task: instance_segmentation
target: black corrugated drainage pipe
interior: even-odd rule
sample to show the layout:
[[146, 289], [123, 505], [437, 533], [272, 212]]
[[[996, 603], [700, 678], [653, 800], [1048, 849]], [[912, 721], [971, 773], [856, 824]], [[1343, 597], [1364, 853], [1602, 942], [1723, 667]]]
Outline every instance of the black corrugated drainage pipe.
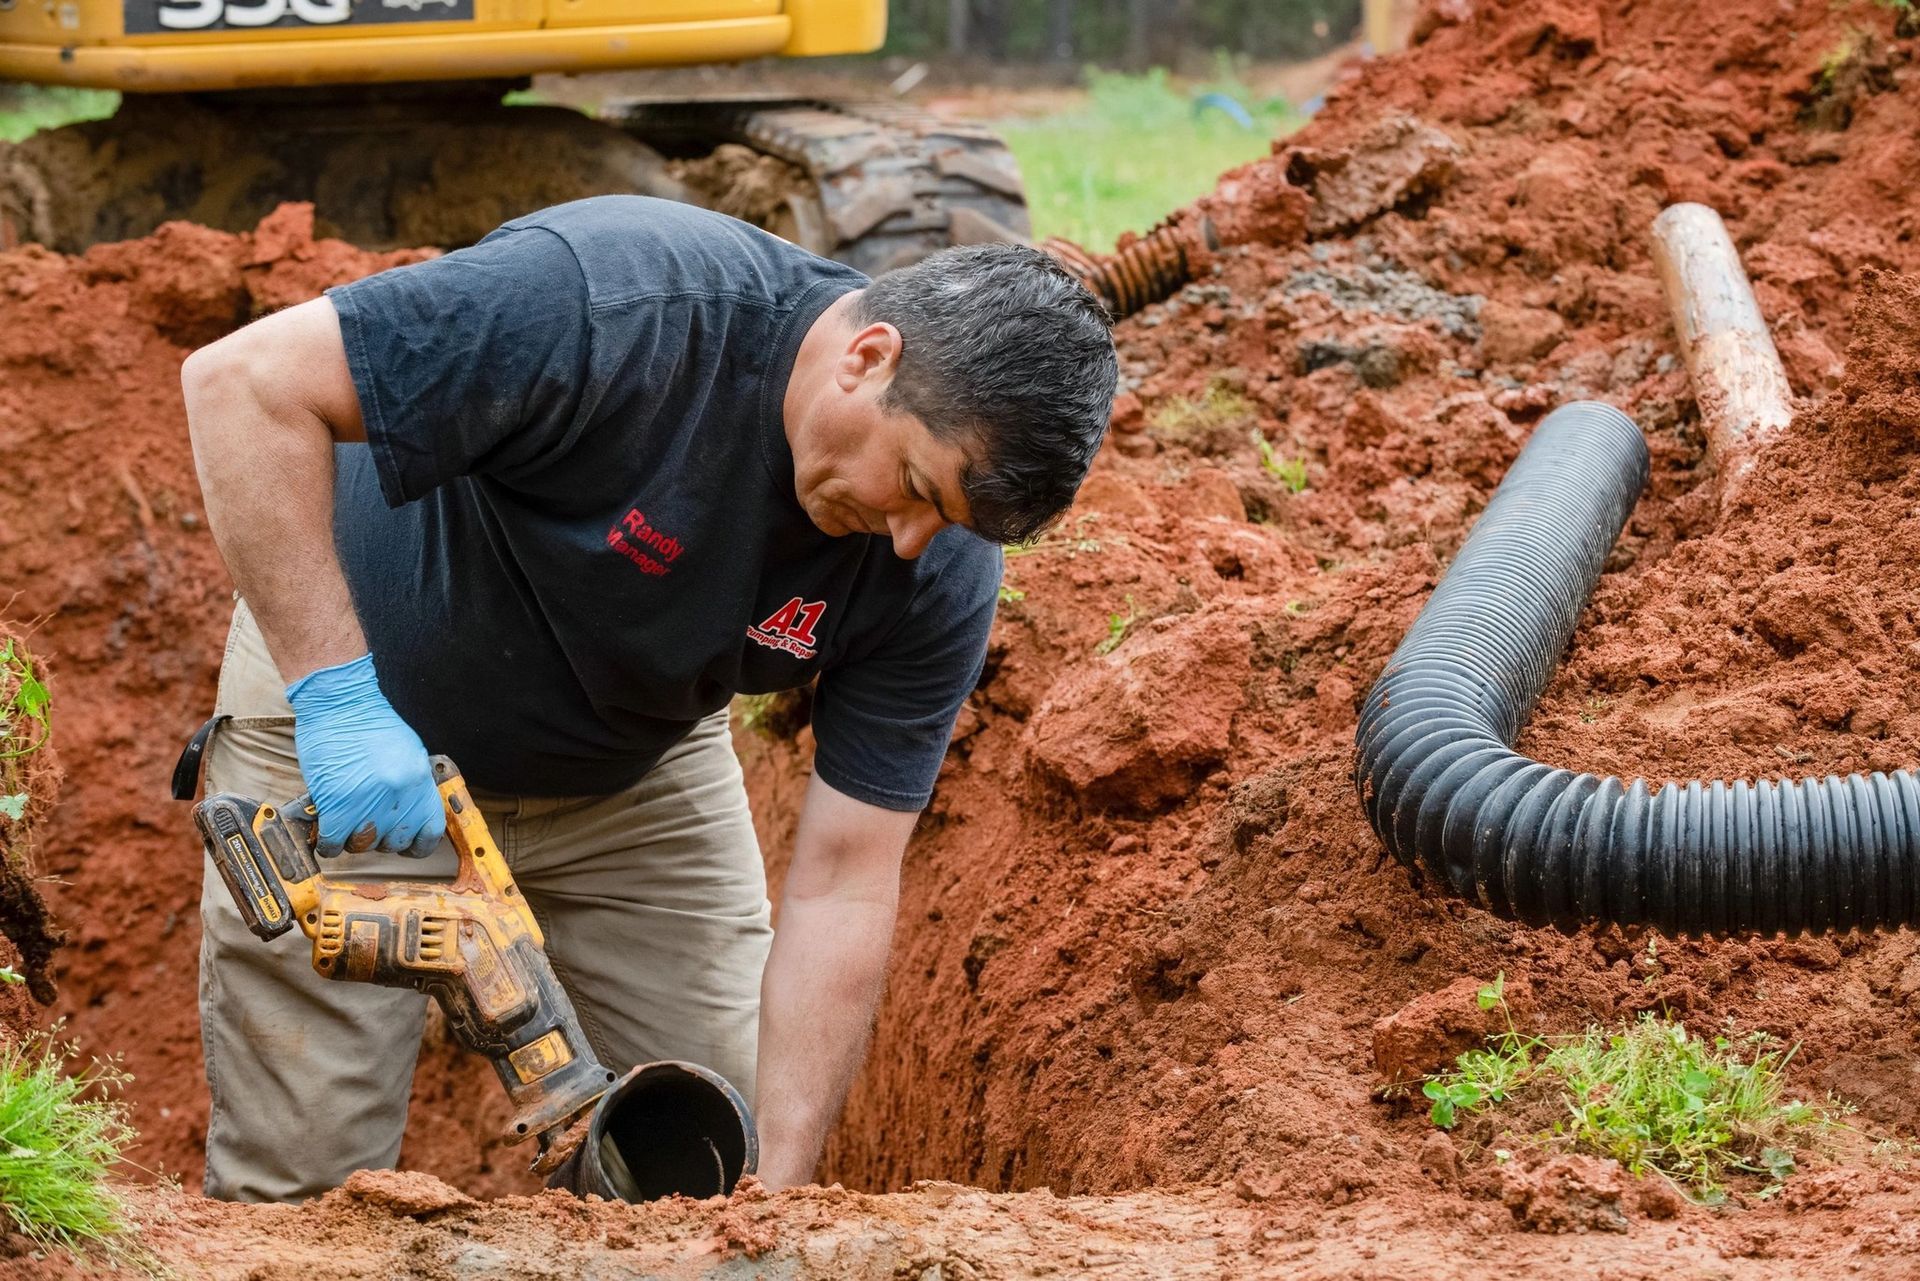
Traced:
[[1369, 695], [1359, 720], [1356, 783], [1374, 829], [1402, 864], [1424, 868], [1452, 892], [1506, 918], [1570, 930], [1587, 923], [1645, 925], [1674, 934], [1815, 933], [1915, 924], [1920, 897], [1920, 785], [1912, 771], [1792, 781], [1631, 782], [1542, 765], [1510, 749], [1551, 675], [1647, 476], [1647, 447], [1634, 422], [1608, 405], [1582, 401], [1562, 407], [1542, 421]]

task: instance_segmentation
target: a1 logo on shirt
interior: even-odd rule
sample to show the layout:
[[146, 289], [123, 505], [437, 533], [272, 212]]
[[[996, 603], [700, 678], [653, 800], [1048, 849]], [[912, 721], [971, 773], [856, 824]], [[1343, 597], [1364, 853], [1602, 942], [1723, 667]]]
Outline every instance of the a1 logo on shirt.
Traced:
[[806, 602], [796, 595], [756, 627], [748, 626], [747, 636], [763, 646], [786, 652], [802, 659], [812, 658], [816, 651], [815, 627], [826, 610], [826, 601]]

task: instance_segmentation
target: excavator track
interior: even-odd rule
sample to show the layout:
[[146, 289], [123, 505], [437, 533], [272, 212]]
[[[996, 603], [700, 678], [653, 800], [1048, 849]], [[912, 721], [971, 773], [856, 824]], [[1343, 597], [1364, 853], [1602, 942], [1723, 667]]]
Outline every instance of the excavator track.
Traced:
[[502, 222], [548, 204], [609, 192], [632, 192], [708, 205], [758, 223], [816, 252], [876, 274], [954, 244], [1026, 239], [1030, 229], [1017, 166], [1003, 144], [985, 129], [935, 117], [903, 103], [808, 100], [623, 102], [607, 108], [595, 119], [556, 106], [503, 107], [499, 85], [283, 90], [200, 95], [130, 95], [115, 118], [49, 130], [17, 146], [0, 145], [0, 246], [31, 240], [74, 254], [97, 242], [147, 235], [164, 220], [184, 219], [230, 231], [247, 231], [283, 200], [313, 201], [320, 231], [374, 249], [472, 244]]
[[1027, 240], [1030, 228], [1020, 175], [1011, 153], [992, 132], [963, 122], [943, 119], [901, 102], [785, 99], [756, 102], [626, 101], [603, 106], [600, 117], [671, 158], [705, 155], [728, 143], [779, 159], [795, 169], [797, 182], [768, 228], [872, 275], [910, 263], [948, 245]]

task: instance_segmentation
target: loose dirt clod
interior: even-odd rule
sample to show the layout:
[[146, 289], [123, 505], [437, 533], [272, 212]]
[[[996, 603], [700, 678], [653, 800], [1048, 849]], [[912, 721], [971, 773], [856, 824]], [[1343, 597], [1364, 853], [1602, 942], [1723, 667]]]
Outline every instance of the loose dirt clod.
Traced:
[[1553, 1234], [1573, 1232], [1627, 1232], [1629, 1224], [1624, 1204], [1630, 1179], [1616, 1161], [1577, 1155], [1556, 1156], [1534, 1169], [1510, 1167], [1502, 1171], [1502, 1198], [1522, 1226], [1531, 1231]]
[[1523, 984], [1506, 986], [1501, 1002], [1483, 1003], [1479, 995], [1486, 985], [1470, 977], [1456, 980], [1442, 990], [1416, 998], [1401, 1009], [1373, 1024], [1373, 1061], [1385, 1085], [1403, 1086], [1451, 1067], [1461, 1053], [1482, 1047], [1490, 1036], [1511, 1030], [1524, 1031], [1530, 1022], [1532, 997]]
[[474, 1199], [431, 1175], [415, 1171], [361, 1170], [351, 1175], [339, 1190], [339, 1195], [397, 1215], [412, 1218], [421, 1218], [451, 1209], [470, 1207], [478, 1204]]

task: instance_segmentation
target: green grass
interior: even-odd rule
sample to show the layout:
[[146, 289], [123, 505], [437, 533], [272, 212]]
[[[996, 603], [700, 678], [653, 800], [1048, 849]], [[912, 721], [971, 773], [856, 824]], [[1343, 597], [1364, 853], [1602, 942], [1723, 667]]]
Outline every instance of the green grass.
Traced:
[[111, 116], [117, 110], [120, 95], [114, 91], [24, 85], [0, 82], [0, 141], [18, 142], [41, 129]]
[[[1517, 1113], [1543, 1104], [1554, 1120], [1536, 1140], [1616, 1159], [1634, 1174], [1660, 1173], [1706, 1203], [1724, 1199], [1726, 1178], [1738, 1174], [1761, 1176], [1776, 1185], [1795, 1169], [1795, 1151], [1816, 1133], [1836, 1124], [1840, 1107], [1830, 1102], [1809, 1102], [1790, 1097], [1783, 1074], [1792, 1052], [1761, 1032], [1742, 1037], [1693, 1035], [1682, 1024], [1646, 1013], [1637, 1022], [1611, 1032], [1594, 1026], [1573, 1037], [1541, 1038], [1509, 1030], [1491, 1037], [1487, 1046], [1458, 1056], [1455, 1070], [1428, 1079], [1423, 1086], [1434, 1124], [1451, 1129], [1466, 1115], [1498, 1109]], [[1482, 1009], [1504, 1008], [1503, 981], [1499, 978], [1479, 992]]]
[[[1191, 93], [1180, 90], [1162, 70], [1131, 76], [1089, 70], [1090, 100], [1086, 108], [1045, 119], [1012, 118], [993, 122], [1014, 153], [1024, 177], [1035, 236], [1058, 235], [1097, 252], [1108, 252], [1122, 231], [1144, 232], [1171, 212], [1211, 190], [1221, 172], [1269, 153], [1271, 140], [1293, 130], [1303, 121], [1281, 101], [1253, 102], [1232, 83], [1203, 86]], [[1255, 124], [1249, 130], [1216, 109], [1195, 114], [1194, 100], [1208, 89], [1225, 93], [1246, 107]]]
[[104, 1183], [105, 1175], [134, 1136], [126, 1120], [125, 1105], [107, 1095], [126, 1080], [116, 1069], [96, 1062], [76, 1076], [63, 1071], [64, 1053], [50, 1038], [39, 1036], [0, 1047], [0, 1206], [15, 1229], [41, 1245], [71, 1249], [103, 1247], [113, 1252], [123, 1226], [120, 1203]]

